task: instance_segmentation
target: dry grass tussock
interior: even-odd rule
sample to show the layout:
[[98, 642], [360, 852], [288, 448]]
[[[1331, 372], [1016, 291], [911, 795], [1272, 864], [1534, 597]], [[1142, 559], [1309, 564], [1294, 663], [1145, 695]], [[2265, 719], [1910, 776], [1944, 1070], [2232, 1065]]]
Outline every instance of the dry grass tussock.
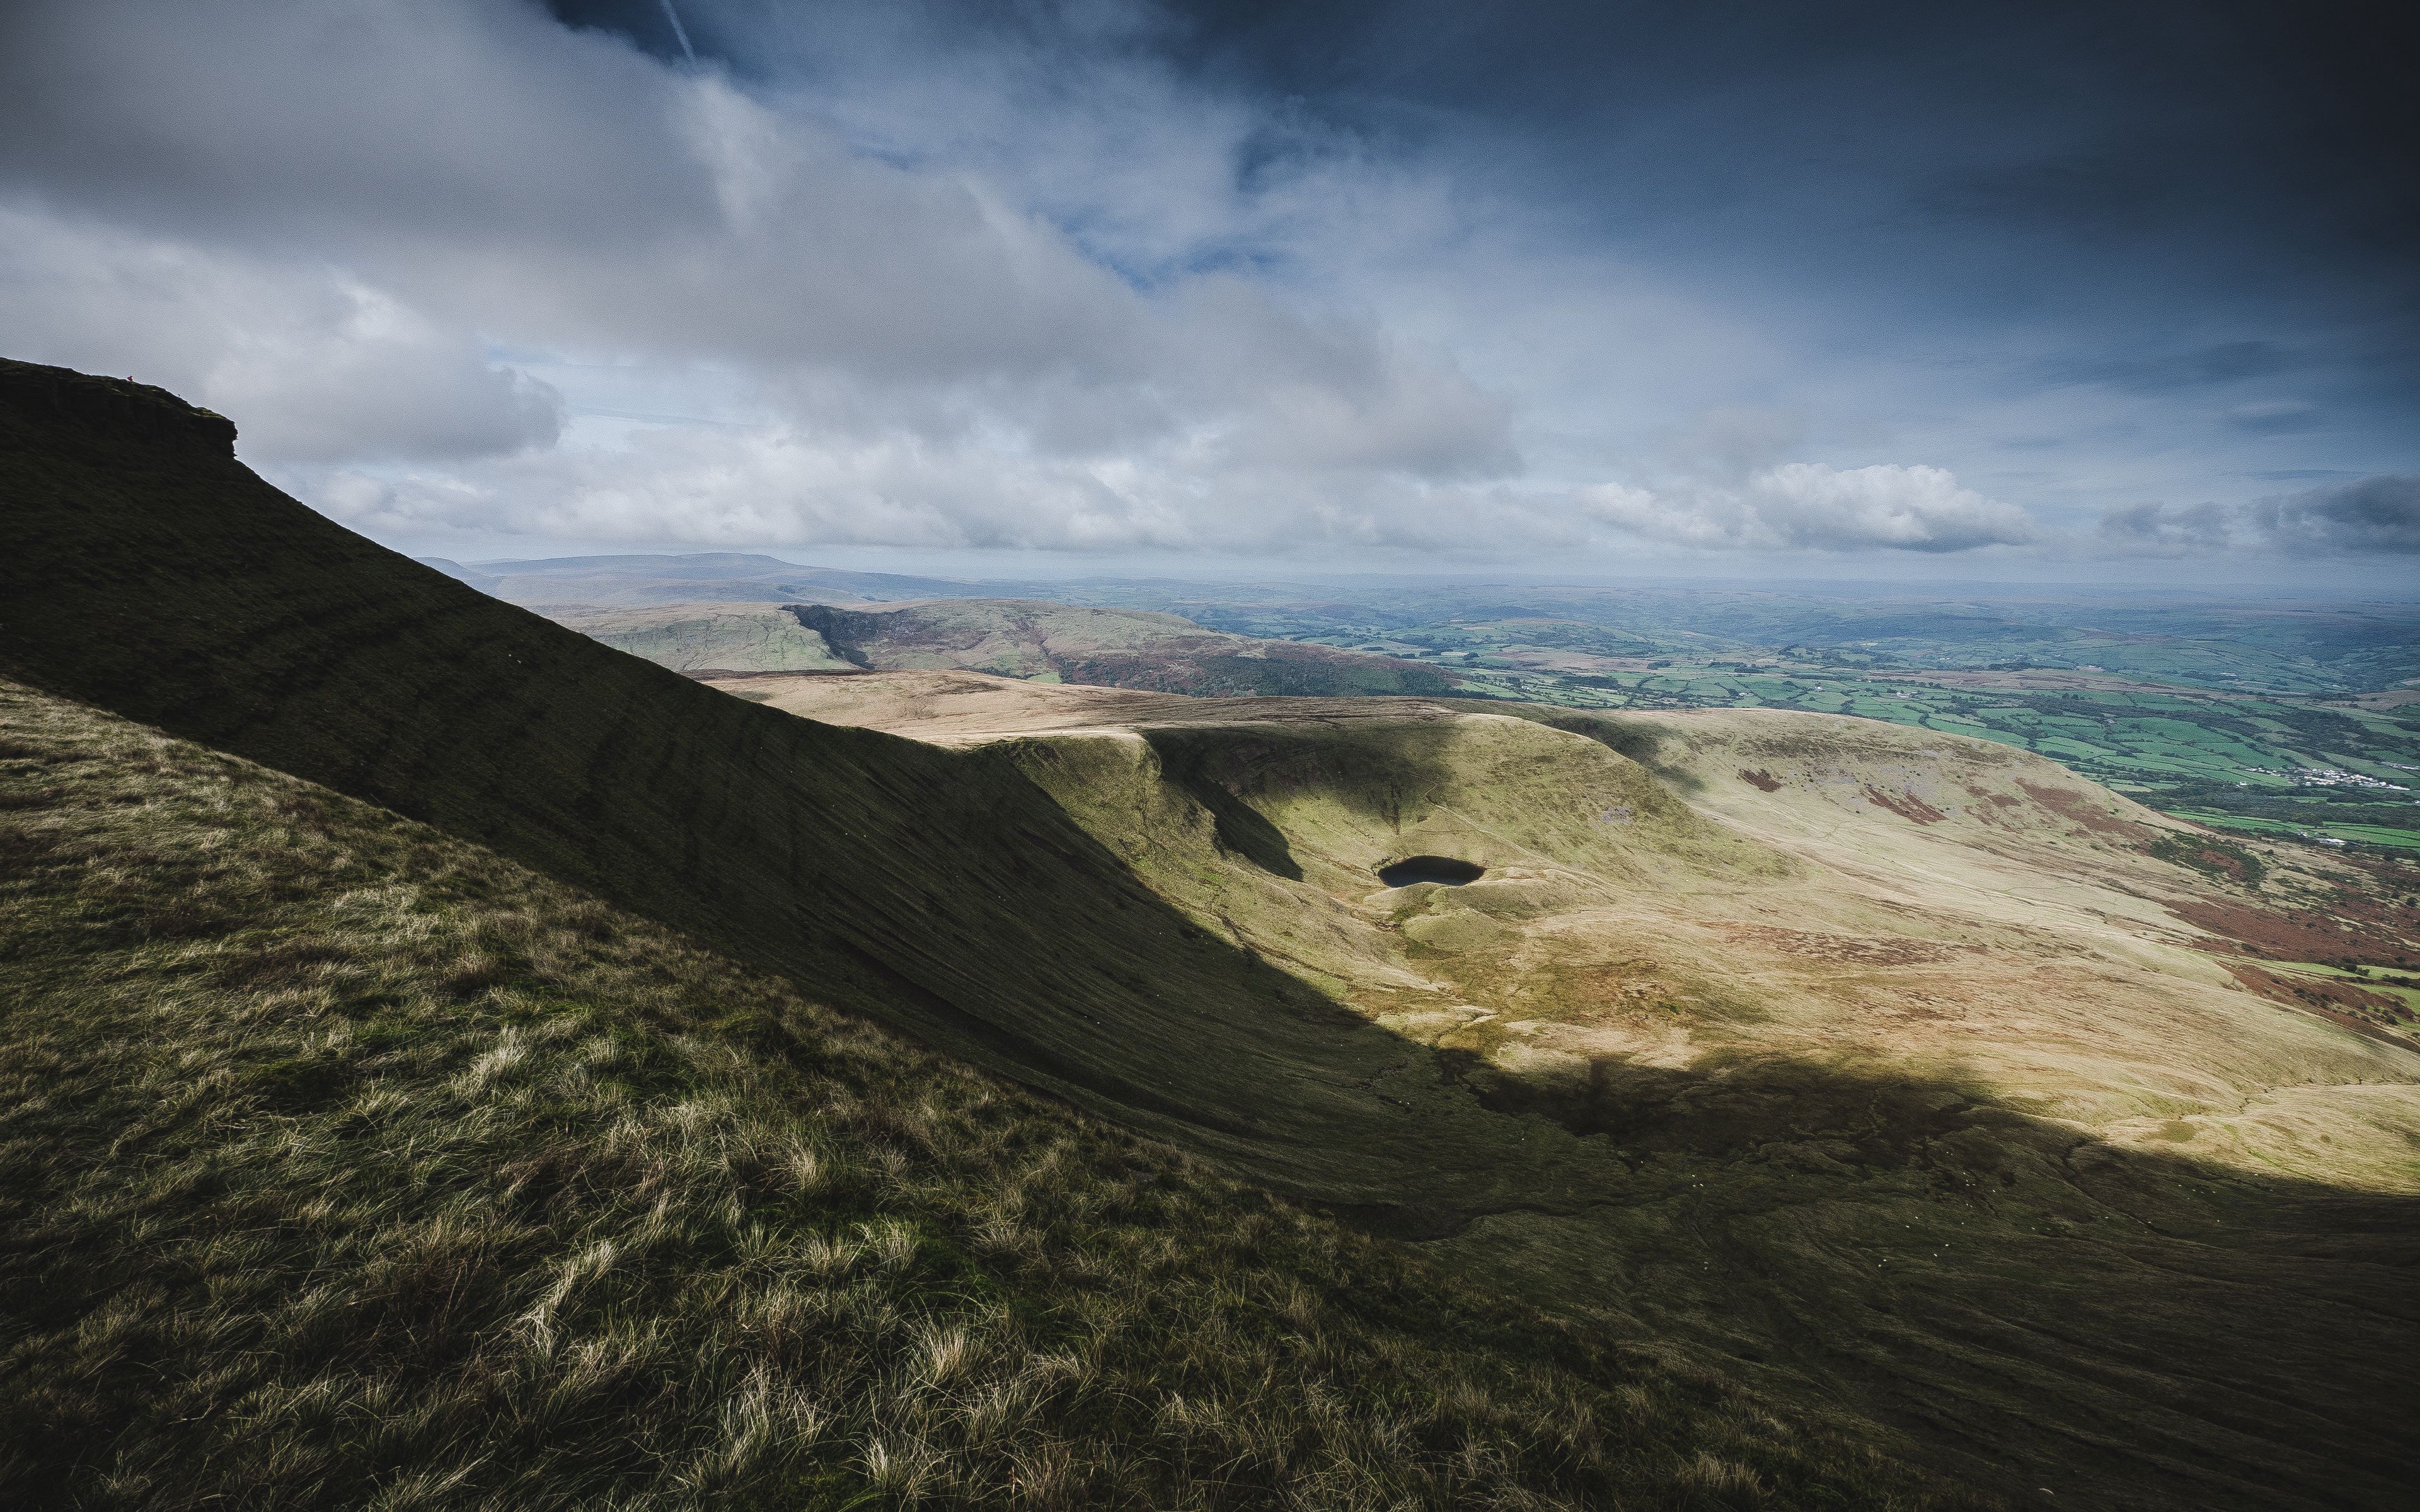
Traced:
[[644, 922], [394, 815], [69, 703], [0, 684], [0, 1500], [121, 1507], [1240, 1506], [1365, 1507], [1909, 1506], [1963, 1500], [1857, 1445], [1781, 1424], [1716, 1377], [1565, 1329], [1449, 1284], [1394, 1250], [815, 1004]]

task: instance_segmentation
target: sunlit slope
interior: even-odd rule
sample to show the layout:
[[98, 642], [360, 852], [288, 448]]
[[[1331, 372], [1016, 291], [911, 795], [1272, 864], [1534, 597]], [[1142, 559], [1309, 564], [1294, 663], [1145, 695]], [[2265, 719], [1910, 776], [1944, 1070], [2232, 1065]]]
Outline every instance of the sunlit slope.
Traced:
[[[1975, 1080], [2009, 1104], [2059, 1117], [2115, 1139], [2195, 1140], [2249, 1165], [2420, 1192], [2420, 1158], [2396, 1131], [2325, 1148], [2271, 1117], [2270, 1100], [2378, 1084], [2378, 1096], [2419, 1096], [2420, 1061], [2406, 1045], [2355, 1035], [2246, 993], [2167, 904], [2231, 890], [2162, 855], [2189, 829], [2038, 757], [1992, 743], [1835, 717], [1763, 710], [1604, 717], [1504, 706], [1383, 701], [1214, 701], [1035, 688], [975, 678], [904, 676], [840, 684], [737, 683], [775, 705], [1016, 751], [1038, 782], [1198, 920], [1286, 961], [1373, 1016], [1488, 1015], [1487, 1041], [1539, 1080], [1618, 1062], [1687, 1064], [1718, 1049], [1845, 1057]], [[1375, 872], [1391, 858], [1447, 854], [1488, 869], [1469, 887], [1385, 889]]]
[[0, 681], [0, 1499], [11, 1505], [674, 1507], [1328, 1505], [1682, 1507], [1755, 1489], [1759, 1505], [1968, 1505], [1956, 1492], [1641, 1350], [1573, 1334], [1156, 1146], [917, 1046], [489, 852], [296, 779]]
[[801, 625], [796, 614], [779, 604], [721, 603], [708, 602], [638, 609], [559, 609], [549, 611], [548, 617], [601, 643], [683, 673], [724, 671], [850, 671], [856, 666], [835, 654], [820, 634]]
[[[2420, 1250], [2420, 1057], [2244, 993], [2162, 902], [2225, 895], [2221, 883], [2158, 855], [2166, 823], [2040, 759], [1993, 745], [1816, 716], [1705, 714], [1549, 727], [1569, 712], [1396, 701], [1195, 701], [942, 674], [901, 674], [832, 683], [764, 679], [729, 685], [785, 707], [1006, 751], [1189, 917], [1330, 991], [1368, 1019], [1438, 1053], [1447, 1074], [1487, 1103], [1611, 1157], [1586, 1187], [1481, 1213], [1428, 1246], [1471, 1273], [1566, 1307], [1721, 1349], [1779, 1388], [1841, 1398], [1919, 1433], [1957, 1463], [2115, 1505], [2395, 1505], [2405, 1472], [2420, 1317], [2406, 1279]], [[1383, 887], [1378, 864], [1426, 852], [1486, 865], [1471, 886]]]
[[733, 698], [514, 609], [343, 531], [265, 485], [228, 455], [226, 428], [160, 392], [20, 363], [0, 367], [0, 671], [396, 809], [711, 941], [823, 995], [1293, 1190], [1361, 1210], [1372, 1223], [1427, 1229], [1540, 1188], [1580, 1193], [1606, 1158], [1575, 1136], [1537, 1137], [1437, 1073], [1430, 1052], [1371, 1025], [1171, 908], [1001, 751], [953, 752], [874, 733], [811, 723]]

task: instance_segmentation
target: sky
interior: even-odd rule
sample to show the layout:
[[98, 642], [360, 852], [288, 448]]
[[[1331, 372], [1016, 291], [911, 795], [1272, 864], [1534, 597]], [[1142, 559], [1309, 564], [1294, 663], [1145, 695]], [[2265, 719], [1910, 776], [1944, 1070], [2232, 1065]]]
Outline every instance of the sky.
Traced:
[[244, 460], [319, 512], [400, 549], [473, 561], [609, 550], [744, 549], [845, 566], [995, 577], [1357, 572], [2273, 587], [2398, 594], [2420, 589], [2420, 116], [2411, 26], [2392, 6], [2242, 4], [793, 4], [739, 0], [14, 0], [0, 8], [0, 354], [157, 382], [236, 420]]

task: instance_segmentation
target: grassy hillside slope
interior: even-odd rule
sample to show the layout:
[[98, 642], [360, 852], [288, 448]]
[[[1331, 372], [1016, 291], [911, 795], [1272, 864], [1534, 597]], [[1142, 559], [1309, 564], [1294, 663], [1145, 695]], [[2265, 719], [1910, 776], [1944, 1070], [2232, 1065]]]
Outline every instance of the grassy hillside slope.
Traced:
[[[1423, 1243], [1458, 1269], [1574, 1314], [1729, 1354], [1737, 1368], [1787, 1398], [1846, 1400], [2015, 1490], [2129, 1507], [2397, 1505], [2409, 1473], [2420, 1317], [2405, 1282], [2420, 1253], [2420, 1062], [2402, 1035], [2283, 1009], [2237, 984], [2232, 944], [2192, 920], [2319, 910], [2324, 879], [2281, 872], [2257, 887], [2184, 864], [2183, 828], [2037, 757], [1998, 745], [1831, 717], [1762, 710], [1606, 717], [1508, 705], [1383, 701], [1205, 701], [935, 673], [732, 684], [783, 707], [1006, 749], [1172, 903], [1434, 1052], [1472, 1094], [1614, 1157], [1585, 1187], [1481, 1215]], [[1390, 856], [1447, 854], [1486, 866], [1469, 886], [1384, 887], [1373, 871]], [[2420, 938], [2420, 912], [2373, 921]]]
[[551, 610], [548, 617], [609, 646], [686, 674], [723, 671], [857, 671], [856, 664], [836, 655], [821, 635], [802, 625], [793, 610], [778, 603], [708, 603], [630, 609]]
[[1304, 983], [1202, 930], [1157, 897], [1001, 752], [954, 753], [870, 732], [830, 728], [746, 703], [512, 608], [344, 531], [268, 486], [228, 455], [227, 429], [158, 391], [12, 363], [0, 367], [0, 484], [11, 504], [0, 527], [0, 670], [443, 827], [805, 983], [824, 995], [1298, 1193], [1357, 1209], [1370, 1222], [1417, 1229], [1512, 1201], [1533, 1184], [1579, 1184], [1605, 1158], [1571, 1138], [1538, 1139], [1437, 1074], [1428, 1053], [1361, 1021]]
[[1952, 1506], [1965, 1499], [1853, 1445], [1782, 1425], [1709, 1376], [1569, 1330], [1444, 1280], [1395, 1251], [814, 1002], [652, 923], [392, 813], [62, 700], [0, 682], [0, 1498], [23, 1506]]

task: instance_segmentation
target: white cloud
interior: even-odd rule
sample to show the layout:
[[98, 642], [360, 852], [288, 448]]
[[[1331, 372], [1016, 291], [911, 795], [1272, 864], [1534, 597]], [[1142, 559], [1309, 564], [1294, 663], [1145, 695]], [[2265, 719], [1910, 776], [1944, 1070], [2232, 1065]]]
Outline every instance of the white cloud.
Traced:
[[559, 397], [550, 386], [489, 360], [471, 335], [434, 321], [341, 270], [316, 263], [293, 264], [0, 206], [0, 301], [11, 356], [143, 378], [240, 420], [244, 455], [277, 461], [480, 456], [554, 443], [561, 425]]
[[[14, 250], [0, 312], [22, 355], [140, 373], [230, 413], [249, 455], [269, 464], [503, 452], [555, 439], [557, 396], [527, 376], [480, 357], [489, 349], [742, 374], [758, 408], [813, 440], [783, 455], [835, 458], [832, 469], [775, 469], [744, 455], [699, 473], [731, 486], [810, 475], [844, 492], [808, 512], [773, 501], [729, 501], [715, 517], [830, 520], [833, 534], [1172, 541], [1195, 533], [1163, 511], [1220, 508], [1222, 479], [1286, 471], [1473, 479], [1516, 467], [1505, 402], [1480, 390], [1443, 351], [1392, 335], [1369, 314], [1307, 316], [1251, 282], [1216, 270], [1140, 286], [1087, 252], [1080, 239], [966, 165], [869, 155], [794, 100], [747, 94], [721, 74], [667, 70], [600, 37], [556, 28], [533, 8], [462, 0], [367, 0], [327, 11], [257, 3], [187, 9], [86, 0], [24, 11], [0, 85], [0, 177]], [[687, 503], [656, 511], [669, 529], [698, 517], [691, 489], [630, 486]], [[1051, 517], [1021, 531], [999, 517], [1017, 501], [1040, 499]], [[483, 491], [441, 490], [457, 511]], [[1173, 121], [1164, 100], [1131, 108]], [[584, 479], [602, 463], [555, 467]]]
[[1875, 465], [1842, 471], [1819, 464], [1788, 462], [1753, 481], [1758, 519], [1788, 545], [1846, 549], [1873, 546], [1925, 551], [1953, 551], [1997, 544], [2023, 544], [2037, 533], [2025, 511], [1959, 486], [1953, 473], [1934, 466]]
[[301, 468], [278, 473], [279, 481], [356, 528], [396, 534], [489, 530], [563, 539], [771, 547], [876, 546], [924, 548], [1222, 551], [1267, 554], [1353, 548], [1418, 551], [1469, 547], [1474, 520], [1486, 520], [1497, 548], [1571, 546], [1590, 540], [1550, 500], [1512, 497], [1496, 485], [1429, 481], [1404, 471], [1338, 474], [1226, 467], [1180, 456], [1218, 442], [1175, 440], [1153, 449], [1071, 455], [988, 447], [981, 437], [935, 438], [902, 429], [864, 434], [814, 433], [786, 424], [711, 434], [676, 428], [641, 430], [625, 450], [536, 452], [444, 470]]
[[1597, 519], [1650, 539], [1701, 548], [1752, 550], [1807, 548], [1843, 551], [1880, 548], [1940, 553], [2033, 541], [2039, 532], [2025, 511], [1960, 486], [1952, 473], [1937, 467], [1882, 464], [1840, 471], [1823, 464], [1792, 462], [1753, 472], [1737, 484], [1692, 481], [1660, 494], [1617, 486], [1600, 486], [1581, 491], [1582, 505]]

